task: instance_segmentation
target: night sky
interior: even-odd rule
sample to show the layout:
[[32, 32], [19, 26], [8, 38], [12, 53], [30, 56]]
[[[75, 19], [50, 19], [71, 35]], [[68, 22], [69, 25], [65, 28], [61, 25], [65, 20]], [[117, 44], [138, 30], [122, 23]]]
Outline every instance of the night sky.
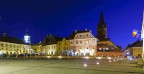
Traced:
[[31, 41], [34, 42], [39, 42], [40, 40], [44, 40], [45, 36], [48, 34], [53, 34], [61, 37], [65, 37], [71, 34], [75, 29], [78, 30], [83, 30], [87, 28], [88, 30], [92, 30], [93, 35], [95, 36], [96, 34], [96, 28], [99, 20], [100, 12], [102, 9], [104, 14], [104, 18], [108, 28], [108, 37], [111, 38], [111, 41], [118, 45], [122, 46], [124, 48], [128, 45], [126, 44], [132, 43], [137, 40], [137, 38], [133, 38], [132, 35], [132, 30], [135, 29], [141, 30], [142, 21], [142, 17], [144, 6], [144, 0], [38, 0], [0, 0], [0, 34], [2, 35], [3, 32], [6, 32], [8, 36], [11, 36], [23, 39], [23, 37], [25, 33], [27, 28], [28, 28], [28, 32], [31, 37]]

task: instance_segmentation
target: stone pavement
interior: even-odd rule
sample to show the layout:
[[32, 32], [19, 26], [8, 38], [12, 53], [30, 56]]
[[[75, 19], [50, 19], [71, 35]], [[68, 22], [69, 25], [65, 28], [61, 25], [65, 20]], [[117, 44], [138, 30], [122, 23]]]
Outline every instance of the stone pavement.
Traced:
[[[124, 60], [118, 61], [115, 59], [110, 59], [112, 60], [106, 59], [17, 59], [19, 60], [0, 59], [0, 74], [144, 74], [144, 72], [142, 68], [137, 68], [136, 65], [132, 64], [129, 64], [130, 61], [128, 60]], [[85, 63], [88, 66], [84, 66]], [[100, 64], [97, 64], [98, 63]]]

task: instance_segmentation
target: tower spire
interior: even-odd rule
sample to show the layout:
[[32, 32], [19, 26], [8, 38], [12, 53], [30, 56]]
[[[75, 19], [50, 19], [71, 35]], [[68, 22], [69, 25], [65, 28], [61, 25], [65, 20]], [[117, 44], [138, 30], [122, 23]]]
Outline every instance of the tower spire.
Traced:
[[102, 24], [100, 25], [105, 24], [104, 20], [103, 11], [101, 9], [100, 13], [100, 17], [99, 24]]

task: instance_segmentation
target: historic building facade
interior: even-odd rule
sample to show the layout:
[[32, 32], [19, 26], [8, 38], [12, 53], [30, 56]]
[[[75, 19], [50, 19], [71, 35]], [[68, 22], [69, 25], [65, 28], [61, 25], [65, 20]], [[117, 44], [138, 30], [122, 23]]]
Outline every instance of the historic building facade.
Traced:
[[57, 48], [58, 50], [57, 46], [57, 42], [62, 40], [62, 38], [56, 36], [49, 34], [51, 35], [47, 35], [42, 44], [42, 46], [41, 53], [47, 55], [56, 55], [57, 53]]
[[13, 37], [7, 36], [6, 33], [3, 33], [3, 36], [0, 36], [0, 52], [4, 54], [10, 54], [8, 55], [17, 54], [22, 54], [27, 53], [27, 54], [31, 53], [31, 46], [27, 44], [24, 43], [24, 41]]
[[129, 44], [126, 49], [126, 55], [129, 56], [137, 57], [141, 58], [142, 56], [142, 51], [143, 53], [142, 47], [142, 43], [143, 41], [138, 40], [132, 44]]
[[70, 49], [72, 52], [72, 54], [70, 55], [77, 56], [95, 56], [95, 54], [97, 46], [97, 38], [95, 38], [92, 34], [90, 30], [89, 32], [86, 28], [86, 30], [80, 31], [75, 30], [68, 38], [70, 42]]
[[97, 36], [96, 37], [100, 40], [97, 42], [98, 46], [97, 44], [97, 49], [96, 56], [100, 56], [105, 57], [109, 56], [113, 57], [124, 56], [124, 54], [122, 50], [122, 49], [119, 48], [110, 40], [111, 39], [107, 37], [107, 27], [105, 21], [104, 20], [103, 13], [101, 10], [100, 16], [100, 20], [97, 26]]
[[67, 55], [68, 50], [69, 52], [70, 46], [70, 41], [68, 39], [64, 38], [62, 40], [57, 42], [57, 52], [60, 54]]

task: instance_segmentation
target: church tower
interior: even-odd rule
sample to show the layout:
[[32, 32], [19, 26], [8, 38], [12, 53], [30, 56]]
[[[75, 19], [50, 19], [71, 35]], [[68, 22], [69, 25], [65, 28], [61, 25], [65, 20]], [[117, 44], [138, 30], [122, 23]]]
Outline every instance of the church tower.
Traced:
[[30, 35], [29, 37], [27, 30], [26, 33], [24, 37], [24, 40], [26, 44], [30, 44], [31, 43], [30, 39]]
[[101, 10], [100, 14], [100, 18], [97, 28], [97, 38], [100, 40], [106, 39], [107, 37], [107, 27], [105, 21], [104, 22], [103, 12]]

